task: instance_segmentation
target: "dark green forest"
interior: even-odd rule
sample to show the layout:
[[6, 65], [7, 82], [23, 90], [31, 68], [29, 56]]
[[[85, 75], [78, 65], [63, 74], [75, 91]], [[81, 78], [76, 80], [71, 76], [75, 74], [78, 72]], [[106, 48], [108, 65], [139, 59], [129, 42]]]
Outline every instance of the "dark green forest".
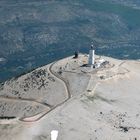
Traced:
[[89, 47], [93, 41], [96, 45], [96, 54], [109, 56], [120, 59], [140, 59], [140, 17], [140, 2], [137, 0], [124, 0], [119, 1], [115, 0], [11, 0], [1, 0], [0, 3], [0, 80], [1, 82], [26, 72], [33, 69], [49, 63], [67, 56], [73, 55], [74, 51], [78, 50], [83, 53], [88, 53]]

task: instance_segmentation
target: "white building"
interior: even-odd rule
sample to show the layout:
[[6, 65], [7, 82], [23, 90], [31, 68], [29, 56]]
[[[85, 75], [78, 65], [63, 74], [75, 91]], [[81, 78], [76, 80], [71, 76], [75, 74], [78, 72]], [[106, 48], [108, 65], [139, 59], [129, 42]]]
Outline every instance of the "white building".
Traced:
[[88, 65], [94, 65], [95, 63], [95, 51], [93, 47], [93, 46], [92, 44], [90, 51], [89, 52]]
[[56, 130], [52, 130], [51, 133], [51, 140], [57, 140], [58, 135], [58, 131]]

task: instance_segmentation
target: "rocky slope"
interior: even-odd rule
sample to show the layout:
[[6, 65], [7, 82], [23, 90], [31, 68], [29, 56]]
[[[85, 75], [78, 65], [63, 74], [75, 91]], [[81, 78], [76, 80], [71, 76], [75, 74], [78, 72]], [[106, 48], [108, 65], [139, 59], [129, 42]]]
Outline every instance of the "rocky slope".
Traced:
[[[80, 55], [80, 57], [76, 60], [71, 57], [55, 62], [51, 67], [45, 66], [23, 76], [5, 83], [0, 92], [1, 96], [4, 92], [6, 95], [5, 99], [0, 96], [1, 103], [2, 105], [2, 99], [6, 104], [9, 97], [20, 97], [17, 101], [21, 102], [21, 99], [25, 98], [32, 99], [37, 102], [45, 102], [48, 107], [51, 111], [46, 114], [42, 113], [42, 111], [48, 112], [47, 108], [43, 109], [39, 114], [41, 116], [37, 116], [30, 110], [28, 110], [31, 114], [26, 115], [24, 119], [9, 121], [6, 120], [0, 121], [0, 123], [9, 123], [0, 125], [0, 139], [7, 140], [11, 139], [12, 140], [50, 140], [50, 134], [51, 130], [58, 130], [59, 132], [58, 140], [69, 140], [73, 139], [78, 140], [126, 140], [130, 139], [132, 140], [136, 140], [140, 139], [139, 135], [140, 131], [140, 103], [140, 94], [139, 96], [140, 89], [139, 85], [140, 77], [140, 62], [138, 61], [124, 60], [124, 61], [106, 57], [102, 57], [96, 56], [96, 63], [102, 58], [110, 62], [102, 68], [96, 70], [83, 66], [83, 65], [87, 63], [87, 55]], [[22, 92], [26, 88], [23, 86], [19, 87], [19, 85], [24, 85], [25, 81], [30, 83], [30, 87], [26, 90], [26, 94], [12, 94], [11, 90], [13, 88]], [[27, 103], [25, 104], [19, 104], [23, 107], [21, 109], [19, 105], [8, 109], [4, 107], [5, 113], [10, 112], [16, 107], [16, 110], [22, 110]], [[48, 88], [46, 84], [39, 89], [41, 83], [40, 78], [43, 78], [45, 82], [49, 81]], [[29, 104], [35, 107], [35, 104], [31, 100]], [[67, 95], [64, 102], [62, 93], [63, 94]], [[57, 102], [57, 105], [54, 109], [49, 104], [54, 106]], [[39, 76], [35, 77], [37, 72], [40, 72]], [[21, 117], [17, 114], [23, 115], [19, 113], [16, 114], [19, 119]], [[45, 69], [46, 76], [43, 74]], [[61, 103], [59, 105], [58, 99]], [[28, 78], [28, 81], [24, 80]], [[48, 73], [50, 74], [48, 78]], [[36, 81], [38, 81], [36, 85]]]

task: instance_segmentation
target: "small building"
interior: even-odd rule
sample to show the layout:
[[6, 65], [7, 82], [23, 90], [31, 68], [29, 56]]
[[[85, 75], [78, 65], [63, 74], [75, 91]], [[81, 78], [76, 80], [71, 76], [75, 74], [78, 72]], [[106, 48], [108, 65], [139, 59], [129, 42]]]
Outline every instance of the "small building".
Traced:
[[79, 52], [77, 51], [75, 51], [74, 56], [74, 57], [72, 58], [77, 59], [79, 55]]

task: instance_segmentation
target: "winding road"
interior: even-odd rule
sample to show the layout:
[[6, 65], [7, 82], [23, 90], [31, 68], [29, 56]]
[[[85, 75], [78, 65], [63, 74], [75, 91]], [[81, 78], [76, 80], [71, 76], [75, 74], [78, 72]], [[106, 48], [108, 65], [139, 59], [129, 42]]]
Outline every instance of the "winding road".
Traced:
[[[48, 111], [42, 114], [38, 117], [36, 119], [30, 120], [30, 119], [29, 117], [29, 121], [28, 120], [28, 118], [22, 118], [19, 120], [25, 122], [33, 122], [38, 121], [42, 118], [47, 114], [52, 111], [66, 102], [71, 98], [71, 94], [69, 89], [69, 85], [68, 81], [67, 81], [52, 70], [52, 68], [57, 62], [57, 61], [53, 63], [49, 66], [48, 70], [52, 75], [63, 83], [65, 87], [67, 96], [67, 99], [62, 102], [59, 104], [53, 107]], [[34, 116], [36, 116], [40, 114], [40, 113], [36, 115]]]
[[69, 88], [69, 84], [67, 80], [66, 80], [58, 74], [53, 71], [52, 68], [57, 62], [57, 61], [53, 63], [52, 63], [49, 68], [50, 73], [55, 77], [63, 82], [65, 86], [67, 95], [68, 95], [68, 99], [71, 98], [71, 94]]
[[9, 97], [1, 95], [0, 94], [0, 99], [11, 100], [20, 101], [18, 100], [23, 101], [34, 102], [40, 104], [44, 106], [46, 106], [50, 108], [52, 107], [52, 106], [46, 103], [37, 101], [37, 100], [25, 98], [13, 97], [11, 97], [7, 96]]
[[[40, 119], [50, 112], [56, 108], [60, 106], [70, 99], [71, 98], [71, 94], [69, 89], [69, 85], [68, 81], [63, 78], [58, 74], [52, 70], [52, 68], [57, 62], [57, 61], [49, 65], [48, 70], [48, 71], [50, 74], [61, 82], [62, 82], [65, 87], [66, 92], [66, 96], [67, 98], [62, 102], [55, 106], [52, 106], [46, 103], [38, 101], [39, 100], [33, 99], [24, 98], [20, 97], [22, 98], [16, 97], [12, 97], [0, 95], [0, 99], [8, 100], [21, 101], [26, 101], [30, 102], [37, 103], [46, 107], [46, 108], [50, 108], [50, 110], [46, 109], [48, 110], [41, 112], [43, 113], [39, 113], [31, 117], [21, 118], [18, 120], [25, 122], [32, 122], [40, 120]], [[33, 119], [29, 119], [28, 121], [28, 118], [35, 118]]]

